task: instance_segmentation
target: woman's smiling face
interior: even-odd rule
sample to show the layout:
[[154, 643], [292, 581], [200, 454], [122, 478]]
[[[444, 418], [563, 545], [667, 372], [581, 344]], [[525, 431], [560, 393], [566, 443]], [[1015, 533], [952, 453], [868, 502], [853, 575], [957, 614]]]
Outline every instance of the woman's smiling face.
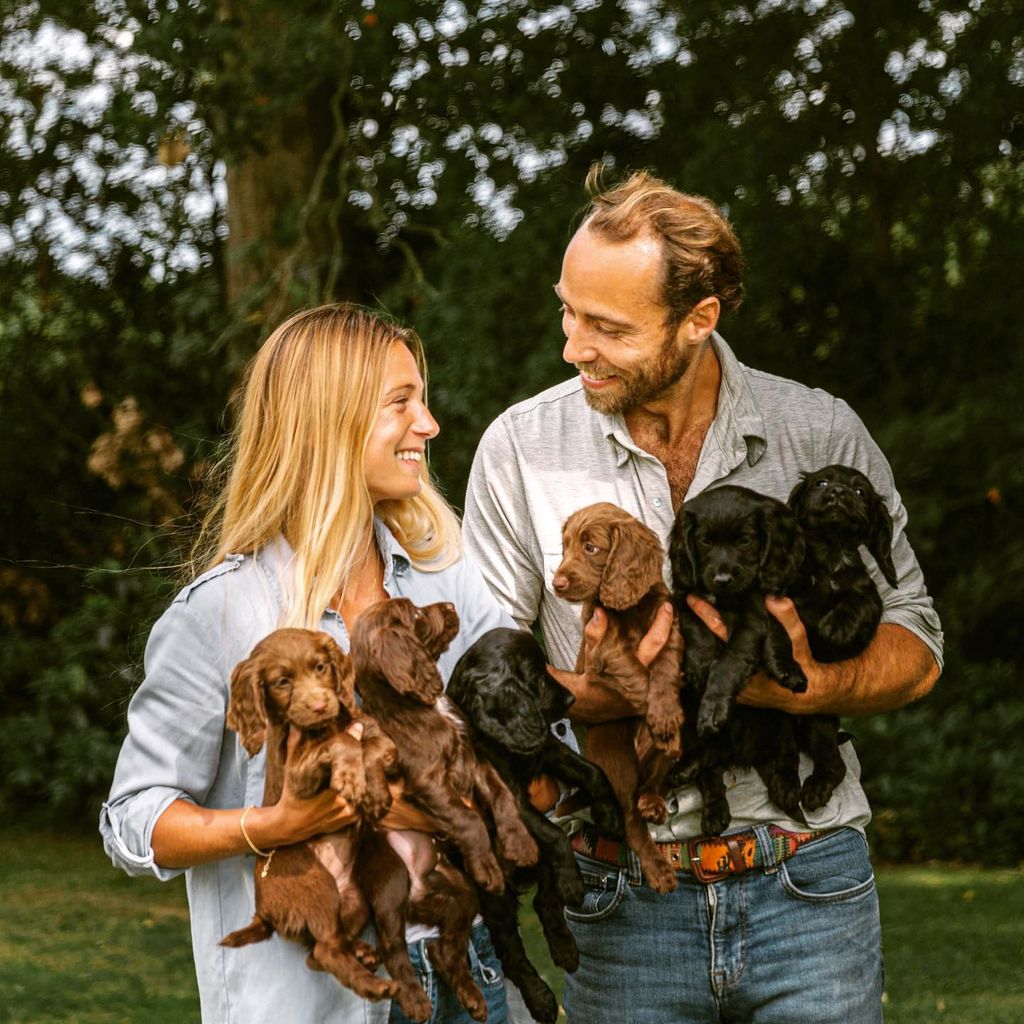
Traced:
[[427, 441], [437, 435], [439, 428], [423, 401], [424, 386], [415, 358], [409, 348], [401, 341], [395, 341], [389, 350], [378, 412], [369, 439], [364, 462], [366, 480], [372, 502], [415, 497], [423, 486], [421, 474]]

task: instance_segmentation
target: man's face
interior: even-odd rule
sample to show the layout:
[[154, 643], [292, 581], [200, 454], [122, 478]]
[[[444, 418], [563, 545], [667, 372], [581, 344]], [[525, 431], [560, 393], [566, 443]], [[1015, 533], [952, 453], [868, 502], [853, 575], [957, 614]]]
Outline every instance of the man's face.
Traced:
[[627, 413], [656, 399], [682, 377], [699, 350], [686, 321], [672, 328], [668, 322], [668, 312], [660, 298], [664, 258], [659, 241], [644, 235], [625, 242], [608, 241], [584, 225], [569, 243], [563, 261], [561, 277], [554, 290], [562, 304], [562, 326], [566, 341], [562, 357], [579, 369], [588, 404], [600, 413]]

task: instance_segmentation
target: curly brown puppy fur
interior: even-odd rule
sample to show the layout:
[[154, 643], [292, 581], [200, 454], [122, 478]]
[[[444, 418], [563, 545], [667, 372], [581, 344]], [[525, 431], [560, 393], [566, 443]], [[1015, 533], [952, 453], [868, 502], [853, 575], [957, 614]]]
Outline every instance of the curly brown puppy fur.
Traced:
[[[250, 925], [226, 936], [220, 944], [235, 947], [267, 939], [275, 932], [309, 947], [308, 966], [331, 973], [344, 985], [366, 999], [396, 998], [409, 1018], [425, 1021], [431, 1014], [431, 1004], [413, 972], [405, 943], [405, 914], [410, 882], [404, 866], [382, 835], [367, 826], [357, 826], [275, 850], [271, 859], [255, 865], [256, 913]], [[275, 803], [283, 791], [285, 775], [295, 795], [308, 798], [328, 786], [342, 794], [370, 823], [383, 815], [391, 803], [387, 780], [398, 764], [394, 745], [371, 718], [361, 715], [356, 705], [352, 664], [328, 634], [285, 628], [266, 636], [233, 671], [227, 721], [250, 756], [267, 746], [264, 805]], [[357, 936], [369, 921], [371, 906], [380, 941], [379, 954]], [[358, 717], [365, 726], [361, 742], [345, 730]], [[382, 958], [393, 980], [370, 973]], [[289, 735], [298, 729], [298, 739], [289, 754]]]
[[[497, 893], [504, 891], [504, 874], [493, 851], [484, 813], [494, 824], [498, 854], [510, 865], [527, 866], [537, 861], [538, 848], [522, 821], [515, 798], [493, 768], [477, 758], [469, 742], [465, 722], [444, 695], [443, 684], [435, 662], [459, 630], [458, 617], [452, 604], [440, 603], [419, 608], [406, 598], [378, 602], [365, 610], [354, 624], [351, 647], [358, 689], [366, 708], [396, 744], [406, 799], [436, 821], [461, 854], [467, 870], [486, 892]], [[486, 1004], [467, 967], [466, 948], [478, 900], [467, 878], [442, 859], [420, 887], [414, 883], [410, 919], [439, 925], [442, 937], [431, 946], [432, 961], [470, 1015], [481, 1020], [486, 1016]], [[466, 805], [471, 798], [479, 811]]]
[[[622, 693], [642, 719], [640, 723], [628, 720], [589, 727], [586, 755], [606, 772], [623, 809], [627, 841], [637, 854], [649, 884], [658, 891], [672, 891], [676, 886], [675, 875], [652, 841], [645, 821], [664, 822], [668, 810], [660, 791], [666, 774], [681, 752], [680, 730], [684, 719], [679, 697], [682, 638], [675, 616], [669, 640], [648, 668], [636, 658], [636, 648], [650, 627], [659, 607], [671, 597], [662, 577], [664, 552], [655, 534], [627, 512], [609, 503], [597, 503], [574, 512], [563, 526], [563, 558], [553, 578], [553, 589], [562, 599], [582, 602], [582, 620], [585, 626], [598, 606], [607, 613], [608, 630], [589, 655], [588, 680]], [[575, 670], [583, 671], [583, 647]]]

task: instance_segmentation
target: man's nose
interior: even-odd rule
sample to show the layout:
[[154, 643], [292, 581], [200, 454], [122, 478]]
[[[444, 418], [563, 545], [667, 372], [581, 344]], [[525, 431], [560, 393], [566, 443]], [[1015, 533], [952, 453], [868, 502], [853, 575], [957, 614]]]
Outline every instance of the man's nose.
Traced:
[[571, 324], [563, 325], [563, 329], [566, 335], [566, 339], [562, 355], [564, 361], [573, 364], [583, 364], [592, 362], [597, 359], [597, 352], [593, 345], [587, 337], [585, 331], [576, 321]]

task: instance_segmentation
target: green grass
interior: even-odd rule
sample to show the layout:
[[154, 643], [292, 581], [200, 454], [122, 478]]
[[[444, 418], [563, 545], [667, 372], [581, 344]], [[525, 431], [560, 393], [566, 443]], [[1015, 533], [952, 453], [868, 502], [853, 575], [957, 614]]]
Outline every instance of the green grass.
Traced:
[[[109, 866], [98, 839], [56, 836], [52, 833], [2, 831], [0, 843], [0, 1021], [10, 1024], [135, 1024], [188, 1024], [199, 1020], [183, 883], [128, 878]], [[937, 866], [883, 868], [879, 872], [887, 977], [886, 1024], [1017, 1024], [1024, 1019], [1024, 871], [987, 871]], [[562, 981], [543, 952], [539, 928], [532, 916], [524, 924], [535, 961], [560, 994]]]

